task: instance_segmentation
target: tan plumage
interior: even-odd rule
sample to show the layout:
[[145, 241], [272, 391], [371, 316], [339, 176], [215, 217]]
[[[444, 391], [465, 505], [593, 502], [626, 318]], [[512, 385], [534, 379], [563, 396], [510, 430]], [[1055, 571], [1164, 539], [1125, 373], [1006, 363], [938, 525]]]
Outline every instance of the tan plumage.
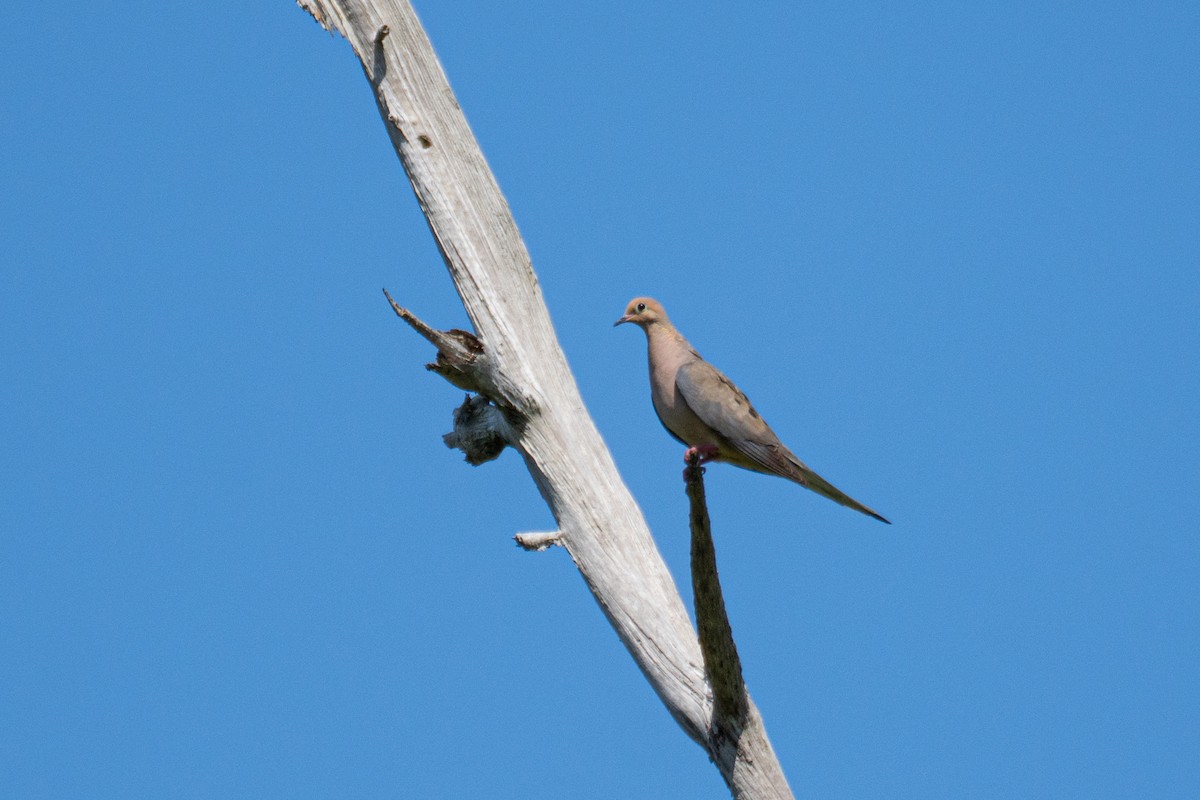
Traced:
[[722, 461], [755, 471], [787, 478], [838, 503], [890, 524], [887, 519], [842, 492], [810, 469], [784, 445], [752, 406], [744, 394], [722, 373], [704, 360], [672, 325], [661, 304], [647, 296], [630, 300], [624, 315], [614, 324], [633, 323], [642, 328], [647, 336], [652, 404], [662, 424], [672, 436], [687, 445], [710, 453], [710, 459]]

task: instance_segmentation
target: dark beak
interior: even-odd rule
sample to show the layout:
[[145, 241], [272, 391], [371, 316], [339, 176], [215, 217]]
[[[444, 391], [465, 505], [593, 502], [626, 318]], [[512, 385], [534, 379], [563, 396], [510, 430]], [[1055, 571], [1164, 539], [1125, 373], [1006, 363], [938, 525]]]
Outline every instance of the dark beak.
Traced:
[[621, 325], [619, 324], [627, 323], [632, 321], [630, 315], [623, 315], [612, 325], [615, 327]]

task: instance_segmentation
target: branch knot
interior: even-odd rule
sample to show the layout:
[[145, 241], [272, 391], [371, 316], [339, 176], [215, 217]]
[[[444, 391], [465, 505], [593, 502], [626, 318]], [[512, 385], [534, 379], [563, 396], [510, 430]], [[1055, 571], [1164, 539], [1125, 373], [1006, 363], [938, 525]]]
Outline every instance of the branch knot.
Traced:
[[467, 395], [462, 405], [455, 409], [453, 416], [454, 431], [444, 435], [443, 440], [448, 447], [463, 450], [467, 462], [475, 466], [497, 458], [509, 443], [511, 431], [502, 411], [483, 395]]

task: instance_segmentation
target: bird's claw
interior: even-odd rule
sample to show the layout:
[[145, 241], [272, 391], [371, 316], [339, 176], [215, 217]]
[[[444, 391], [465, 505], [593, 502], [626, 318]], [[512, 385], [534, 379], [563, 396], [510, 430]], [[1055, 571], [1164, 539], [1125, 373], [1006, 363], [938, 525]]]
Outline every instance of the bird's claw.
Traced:
[[697, 466], [716, 460], [718, 453], [718, 447], [715, 445], [707, 444], [689, 447], [685, 452], [684, 457], [685, 463], [691, 465], [694, 458]]

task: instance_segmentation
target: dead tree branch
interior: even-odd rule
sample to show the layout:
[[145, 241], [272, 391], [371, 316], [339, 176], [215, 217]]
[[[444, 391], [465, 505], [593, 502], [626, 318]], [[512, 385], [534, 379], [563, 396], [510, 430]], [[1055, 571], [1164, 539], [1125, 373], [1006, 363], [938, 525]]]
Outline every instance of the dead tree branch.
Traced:
[[691, 565], [696, 620], [706, 673], [713, 691], [715, 705], [712, 731], [735, 741], [740, 735], [748, 713], [748, 703], [741, 665], [726, 612], [717, 570], [715, 549], [706, 502], [703, 477], [705, 469], [699, 465], [700, 455], [692, 453], [685, 471], [686, 489], [690, 501]]
[[673, 717], [712, 757], [736, 798], [788, 798], [792, 796], [753, 703], [745, 697], [744, 725], [733, 746], [713, 728], [714, 704], [700, 647], [683, 603], [638, 508], [622, 481], [584, 406], [559, 345], [526, 250], [506, 202], [487, 165], [419, 21], [407, 0], [298, 0], [322, 26], [346, 36], [362, 65], [386, 127], [476, 332], [438, 332], [392, 301], [397, 314], [438, 348], [438, 360], [429, 366], [460, 388], [477, 393], [455, 415], [454, 445], [466, 448], [468, 460], [486, 460], [507, 445], [519, 451], [559, 527], [555, 533], [520, 534], [517, 541], [532, 550], [560, 543], [570, 554], [606, 616]]

